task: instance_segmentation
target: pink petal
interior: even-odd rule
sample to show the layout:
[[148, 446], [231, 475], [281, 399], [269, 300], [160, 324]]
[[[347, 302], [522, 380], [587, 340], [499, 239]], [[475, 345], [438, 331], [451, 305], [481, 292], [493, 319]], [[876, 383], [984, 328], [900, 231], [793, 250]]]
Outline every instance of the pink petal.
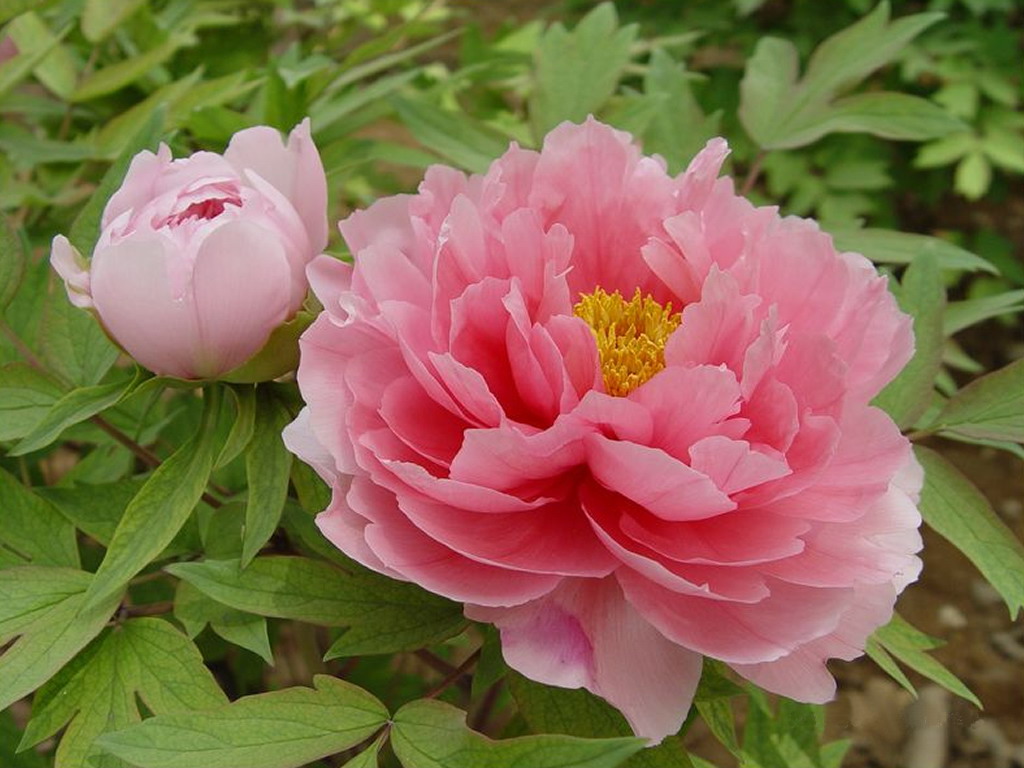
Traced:
[[52, 241], [50, 263], [64, 282], [69, 301], [74, 305], [80, 308], [87, 309], [94, 305], [90, 293], [90, 275], [83, 258], [64, 235], [57, 235]]
[[502, 651], [508, 664], [530, 678], [548, 684], [571, 688], [583, 687], [604, 698], [623, 713], [636, 734], [657, 743], [680, 729], [690, 707], [702, 669], [702, 657], [667, 640], [633, 610], [612, 578], [601, 580], [567, 580], [547, 597], [513, 608], [505, 609], [466, 605], [466, 616], [476, 620], [494, 622], [501, 629]]

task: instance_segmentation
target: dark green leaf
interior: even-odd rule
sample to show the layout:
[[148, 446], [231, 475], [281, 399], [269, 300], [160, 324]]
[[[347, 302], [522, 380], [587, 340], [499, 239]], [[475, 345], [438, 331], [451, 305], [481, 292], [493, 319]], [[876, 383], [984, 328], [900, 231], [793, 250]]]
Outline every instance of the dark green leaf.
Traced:
[[280, 520], [287, 495], [293, 455], [285, 448], [281, 435], [283, 429], [293, 418], [282, 402], [274, 397], [271, 387], [265, 386], [257, 390], [255, 421], [252, 438], [246, 450], [246, 471], [248, 489], [241, 557], [242, 567], [246, 566], [273, 534]]
[[229, 389], [235, 401], [235, 414], [230, 431], [216, 463], [216, 467], [220, 468], [227, 465], [245, 450], [253, 436], [255, 426], [256, 404], [256, 396], [255, 387], [248, 385], [240, 385]]
[[587, 739], [560, 735], [527, 736], [499, 741], [495, 741], [468, 729], [465, 724], [465, 713], [447, 704], [434, 700], [418, 700], [405, 705], [394, 715], [391, 742], [395, 752], [405, 768], [524, 768], [611, 768], [620, 765], [630, 756], [643, 748], [644, 740], [636, 738]]
[[410, 99], [395, 97], [391, 100], [399, 116], [420, 143], [464, 169], [473, 172], [484, 172], [508, 147], [507, 140], [464, 114], [458, 114], [444, 110], [423, 99]]
[[34, 493], [6, 471], [0, 468], [0, 497], [3, 501], [0, 510], [3, 523], [0, 527], [0, 545], [15, 553], [27, 564], [80, 567], [74, 527], [68, 523], [54, 506]]
[[38, 424], [61, 395], [62, 389], [46, 375], [24, 363], [11, 363], [0, 367], [0, 441], [18, 439], [29, 433]]
[[6, 216], [0, 220], [0, 313], [4, 310], [19, 288], [25, 272], [25, 253], [21, 240], [11, 226]]
[[208, 597], [186, 581], [182, 581], [178, 583], [174, 604], [174, 613], [190, 637], [194, 637], [208, 624], [215, 633], [227, 641], [251, 651], [264, 659], [268, 665], [273, 665], [274, 661], [267, 630], [266, 618], [231, 608]]
[[46, 299], [40, 330], [41, 338], [40, 345], [49, 369], [73, 385], [88, 387], [98, 383], [117, 359], [118, 350], [109, 340], [98, 322], [91, 314], [72, 305], [59, 285]]
[[202, 495], [219, 449], [214, 431], [222, 393], [216, 386], [205, 390], [206, 406], [198, 432], [155, 470], [126, 509], [89, 591], [90, 603], [98, 602], [108, 594], [119, 589], [163, 551], [186, 522]]
[[246, 697], [220, 708], [188, 713], [159, 715], [131, 728], [102, 736], [98, 742], [104, 749], [142, 768], [294, 768], [353, 746], [370, 736], [387, 722], [388, 711], [375, 697], [360, 688], [328, 676], [319, 675], [314, 678], [315, 689], [294, 688]]
[[1024, 443], [1024, 360], [1018, 360], [1003, 368], [976, 379], [949, 399], [928, 427], [929, 431], [953, 432], [972, 438]]
[[1008, 606], [1011, 617], [1016, 617], [1024, 605], [1024, 546], [994, 512], [984, 495], [950, 463], [936, 452], [919, 445], [914, 450], [925, 471], [925, 484], [921, 494], [920, 509], [927, 524], [960, 549], [999, 592]]

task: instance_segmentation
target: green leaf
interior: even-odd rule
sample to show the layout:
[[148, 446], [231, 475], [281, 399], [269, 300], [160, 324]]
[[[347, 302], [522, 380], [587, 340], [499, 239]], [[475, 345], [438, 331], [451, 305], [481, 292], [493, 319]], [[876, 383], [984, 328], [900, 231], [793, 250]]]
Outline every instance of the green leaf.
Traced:
[[31, 74], [36, 67], [52, 52], [67, 34], [68, 28], [54, 37], [45, 44], [31, 51], [20, 53], [7, 61], [0, 63], [0, 99], [4, 98], [12, 89]]
[[61, 388], [46, 375], [24, 363], [11, 363], [0, 367], [0, 441], [18, 439], [29, 433], [47, 413], [52, 406], [62, 394]]
[[12, 228], [8, 219], [5, 215], [0, 221], [0, 314], [5, 309], [17, 292], [24, 276], [26, 262], [24, 249], [21, 240]]
[[0, 511], [3, 523], [0, 527], [0, 544], [14, 553], [27, 564], [79, 567], [79, 558], [74, 527], [68, 523], [54, 506], [28, 489], [12, 475], [0, 468], [0, 499], [4, 500]]
[[613, 768], [644, 747], [644, 740], [636, 738], [585, 739], [560, 735], [538, 735], [495, 741], [468, 729], [465, 724], [465, 713], [447, 704], [434, 700], [418, 700], [405, 705], [394, 715], [391, 742], [395, 753], [405, 768], [526, 768]]
[[875, 631], [873, 637], [886, 651], [914, 670], [937, 683], [948, 690], [981, 708], [984, 708], [977, 697], [950, 671], [926, 652], [942, 645], [942, 642], [923, 633], [913, 627], [898, 615], [894, 614], [892, 621]]
[[50, 737], [67, 724], [56, 753], [56, 768], [74, 768], [101, 764], [109, 768], [112, 761], [93, 746], [99, 734], [127, 726], [141, 719], [136, 697], [140, 697], [150, 712], [161, 714], [214, 708], [228, 701], [204, 663], [200, 653], [193, 643], [165, 620], [154, 618], [134, 618], [108, 631], [38, 691], [33, 702], [32, 716], [18, 749], [26, 749]]
[[130, 728], [102, 736], [98, 742], [104, 749], [142, 768], [294, 768], [354, 746], [370, 736], [387, 722], [388, 711], [375, 697], [354, 685], [323, 675], [314, 677], [315, 689], [293, 688], [245, 697], [220, 708], [187, 713], [158, 715]]
[[230, 431], [216, 463], [216, 468], [222, 468], [239, 456], [252, 439], [255, 427], [256, 403], [256, 391], [254, 386], [248, 385], [238, 385], [229, 388], [235, 403], [235, 414]]
[[90, 604], [100, 601], [108, 594], [119, 589], [163, 551], [186, 522], [201, 497], [212, 470], [214, 459], [219, 449], [214, 430], [220, 405], [221, 390], [215, 386], [205, 390], [206, 402], [202, 421], [196, 434], [167, 459], [155, 470], [125, 510], [89, 591]]
[[884, 264], [909, 264], [919, 257], [927, 258], [930, 253], [938, 262], [940, 268], [945, 270], [980, 271], [997, 274], [998, 270], [988, 261], [945, 240], [918, 234], [899, 232], [883, 229], [865, 228], [861, 229], [829, 229], [836, 246], [839, 250], [859, 252], [874, 262]]
[[736, 726], [731, 701], [726, 698], [716, 698], [695, 702], [695, 707], [716, 739], [732, 753], [737, 756], [740, 751], [739, 743], [736, 732]]
[[281, 518], [288, 490], [292, 455], [285, 447], [280, 433], [293, 418], [283, 403], [274, 397], [272, 387], [264, 386], [257, 389], [254, 428], [251, 440], [247, 446], [245, 459], [248, 489], [241, 559], [242, 567], [246, 567], [273, 534]]
[[121, 185], [133, 158], [143, 149], [154, 149], [161, 136], [164, 123], [166, 110], [161, 107], [154, 110], [147, 121], [141, 124], [116, 160], [107, 171], [87, 203], [81, 210], [71, 226], [68, 237], [73, 246], [82, 254], [90, 255], [100, 234], [102, 213], [109, 199]]
[[50, 51], [33, 70], [37, 79], [61, 99], [65, 99], [73, 91], [77, 77], [76, 61], [69, 51], [60, 45], [60, 40], [35, 12], [19, 15], [8, 27], [7, 33], [16, 45], [19, 51], [26, 53], [43, 49]]
[[40, 331], [41, 335], [40, 346], [45, 360], [50, 370], [71, 384], [88, 387], [98, 383], [117, 359], [118, 350], [110, 341], [95, 318], [91, 314], [72, 305], [59, 285], [45, 300]]
[[1014, 314], [1024, 310], [1024, 290], [1010, 290], [995, 295], [947, 303], [944, 315], [943, 329], [945, 336], [951, 336], [973, 325], [988, 319], [1006, 314]]
[[915, 687], [897, 663], [874, 636], [868, 638], [865, 649], [868, 656], [885, 672], [901, 686], [916, 697], [917, 692]]
[[81, 29], [87, 40], [93, 43], [99, 43], [145, 4], [145, 0], [86, 0], [81, 19]]
[[1024, 443], [1024, 360], [1018, 360], [1005, 367], [974, 380], [946, 402], [941, 410], [927, 428], [931, 431], [953, 432], [970, 438], [1017, 442]]
[[16, 753], [15, 748], [21, 735], [21, 729], [13, 718], [12, 711], [8, 709], [0, 712], [0, 764], [7, 768], [48, 768], [52, 764], [41, 752], [32, 751]]
[[29, 11], [41, 11], [55, 4], [58, 0], [0, 0], [0, 25], [15, 17]]
[[[747, 65], [740, 89], [739, 118], [748, 133], [762, 149], [785, 149], [806, 145], [834, 130], [865, 131], [900, 139], [937, 136], [964, 127], [954, 117], [940, 117], [938, 107], [926, 107], [913, 97], [896, 94], [866, 94], [838, 102], [834, 101], [840, 93], [853, 87], [874, 71], [893, 60], [914, 37], [941, 18], [943, 14], [923, 13], [902, 18], [890, 23], [888, 2], [882, 2], [867, 16], [821, 43], [812, 55], [803, 78], [798, 81], [798, 54], [795, 46], [787, 40], [768, 37], [761, 39]], [[886, 126], [884, 116], [886, 109], [894, 110], [892, 123]]]
[[237, 560], [179, 563], [168, 566], [167, 571], [192, 584], [209, 597], [231, 607], [263, 616], [291, 619], [329, 626], [350, 626], [349, 630], [331, 647], [328, 656], [381, 653], [418, 648], [457, 634], [465, 626], [460, 605], [431, 594], [410, 583], [396, 581], [370, 572], [347, 573], [325, 563], [306, 558], [273, 556], [256, 558], [242, 571]]
[[921, 253], [904, 272], [902, 284], [897, 296], [901, 309], [912, 316], [915, 341], [915, 354], [894, 380], [890, 382], [874, 400], [874, 404], [884, 409], [901, 428], [911, 427], [922, 416], [929, 406], [936, 376], [940, 368], [943, 348], [942, 318], [945, 304], [945, 292], [935, 256]]
[[925, 470], [925, 482], [919, 507], [927, 524], [963, 552], [1002, 596], [1008, 607], [1012, 618], [1016, 617], [1024, 605], [1024, 546], [996, 514], [983, 494], [963, 475], [941, 455], [918, 444], [915, 448], [916, 455]]
[[378, 755], [387, 735], [382, 733], [371, 745], [343, 765], [342, 768], [378, 768]]
[[138, 371], [135, 376], [100, 385], [72, 390], [57, 401], [35, 428], [8, 453], [13, 456], [19, 456], [43, 448], [56, 440], [65, 429], [86, 420], [121, 401], [133, 388], [139, 380]]
[[538, 139], [565, 119], [579, 123], [603, 105], [614, 92], [630, 57], [630, 50], [637, 33], [636, 24], [619, 28], [614, 4], [605, 2], [595, 8], [579, 21], [571, 33], [560, 23], [554, 24], [544, 33], [536, 50], [535, 87], [530, 100], [530, 116], [535, 135]]
[[980, 149], [967, 154], [957, 166], [954, 176], [954, 189], [970, 200], [977, 200], [987, 192], [991, 183], [992, 173], [992, 166]]
[[227, 641], [251, 651], [264, 659], [268, 665], [274, 665], [273, 654], [269, 642], [266, 619], [222, 604], [210, 598], [186, 581], [180, 581], [175, 594], [174, 615], [183, 624], [189, 637], [195, 637], [208, 623], [214, 633]]
[[121, 598], [118, 593], [90, 609], [83, 609], [85, 592], [90, 581], [90, 574], [71, 569], [33, 566], [24, 566], [0, 570], [0, 647], [14, 639], [19, 638], [7, 647], [0, 659], [0, 711], [30, 693], [48, 680], [102, 630]]
[[391, 100], [400, 118], [420, 143], [469, 172], [484, 172], [508, 147], [507, 140], [466, 115], [445, 111], [422, 98], [410, 99], [395, 96]]
[[170, 36], [165, 42], [147, 49], [138, 56], [133, 56], [108, 66], [91, 74], [80, 83], [69, 99], [74, 103], [88, 101], [114, 92], [131, 84], [150, 73], [154, 69], [170, 59], [180, 48], [194, 44], [195, 39], [190, 33], [177, 33]]

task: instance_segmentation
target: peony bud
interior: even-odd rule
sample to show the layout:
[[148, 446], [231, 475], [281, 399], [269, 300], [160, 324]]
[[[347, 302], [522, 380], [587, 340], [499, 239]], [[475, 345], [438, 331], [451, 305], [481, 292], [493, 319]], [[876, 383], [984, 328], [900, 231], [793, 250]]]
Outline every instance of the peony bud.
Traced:
[[[133, 159], [123, 184], [109, 201], [102, 216], [102, 231], [89, 264], [62, 234], [54, 238], [50, 262], [64, 280], [72, 304], [95, 311], [109, 335], [141, 364], [159, 374], [188, 379], [223, 378], [257, 380], [246, 373], [230, 375], [260, 353], [277, 327], [294, 319], [308, 293], [304, 267], [327, 243], [326, 178], [306, 120], [294, 129], [285, 145], [276, 130], [262, 125], [236, 133], [223, 155], [201, 151], [187, 158], [172, 159], [169, 148], [162, 144], [156, 154], [144, 150]], [[264, 360], [253, 375], [261, 379], [280, 375], [294, 365], [294, 354], [281, 354], [279, 367]]]

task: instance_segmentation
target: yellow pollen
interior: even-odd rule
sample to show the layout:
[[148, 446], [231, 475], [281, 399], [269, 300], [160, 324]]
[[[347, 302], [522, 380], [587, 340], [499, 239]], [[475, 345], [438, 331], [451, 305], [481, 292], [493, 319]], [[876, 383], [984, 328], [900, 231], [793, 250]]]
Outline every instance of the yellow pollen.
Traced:
[[626, 396], [665, 367], [664, 350], [668, 338], [681, 322], [680, 312], [673, 312], [671, 301], [663, 306], [648, 295], [643, 297], [638, 287], [630, 301], [625, 300], [617, 289], [612, 295], [598, 287], [593, 293], [583, 294], [573, 308], [574, 314], [590, 326], [596, 339], [606, 391], [613, 396]]

